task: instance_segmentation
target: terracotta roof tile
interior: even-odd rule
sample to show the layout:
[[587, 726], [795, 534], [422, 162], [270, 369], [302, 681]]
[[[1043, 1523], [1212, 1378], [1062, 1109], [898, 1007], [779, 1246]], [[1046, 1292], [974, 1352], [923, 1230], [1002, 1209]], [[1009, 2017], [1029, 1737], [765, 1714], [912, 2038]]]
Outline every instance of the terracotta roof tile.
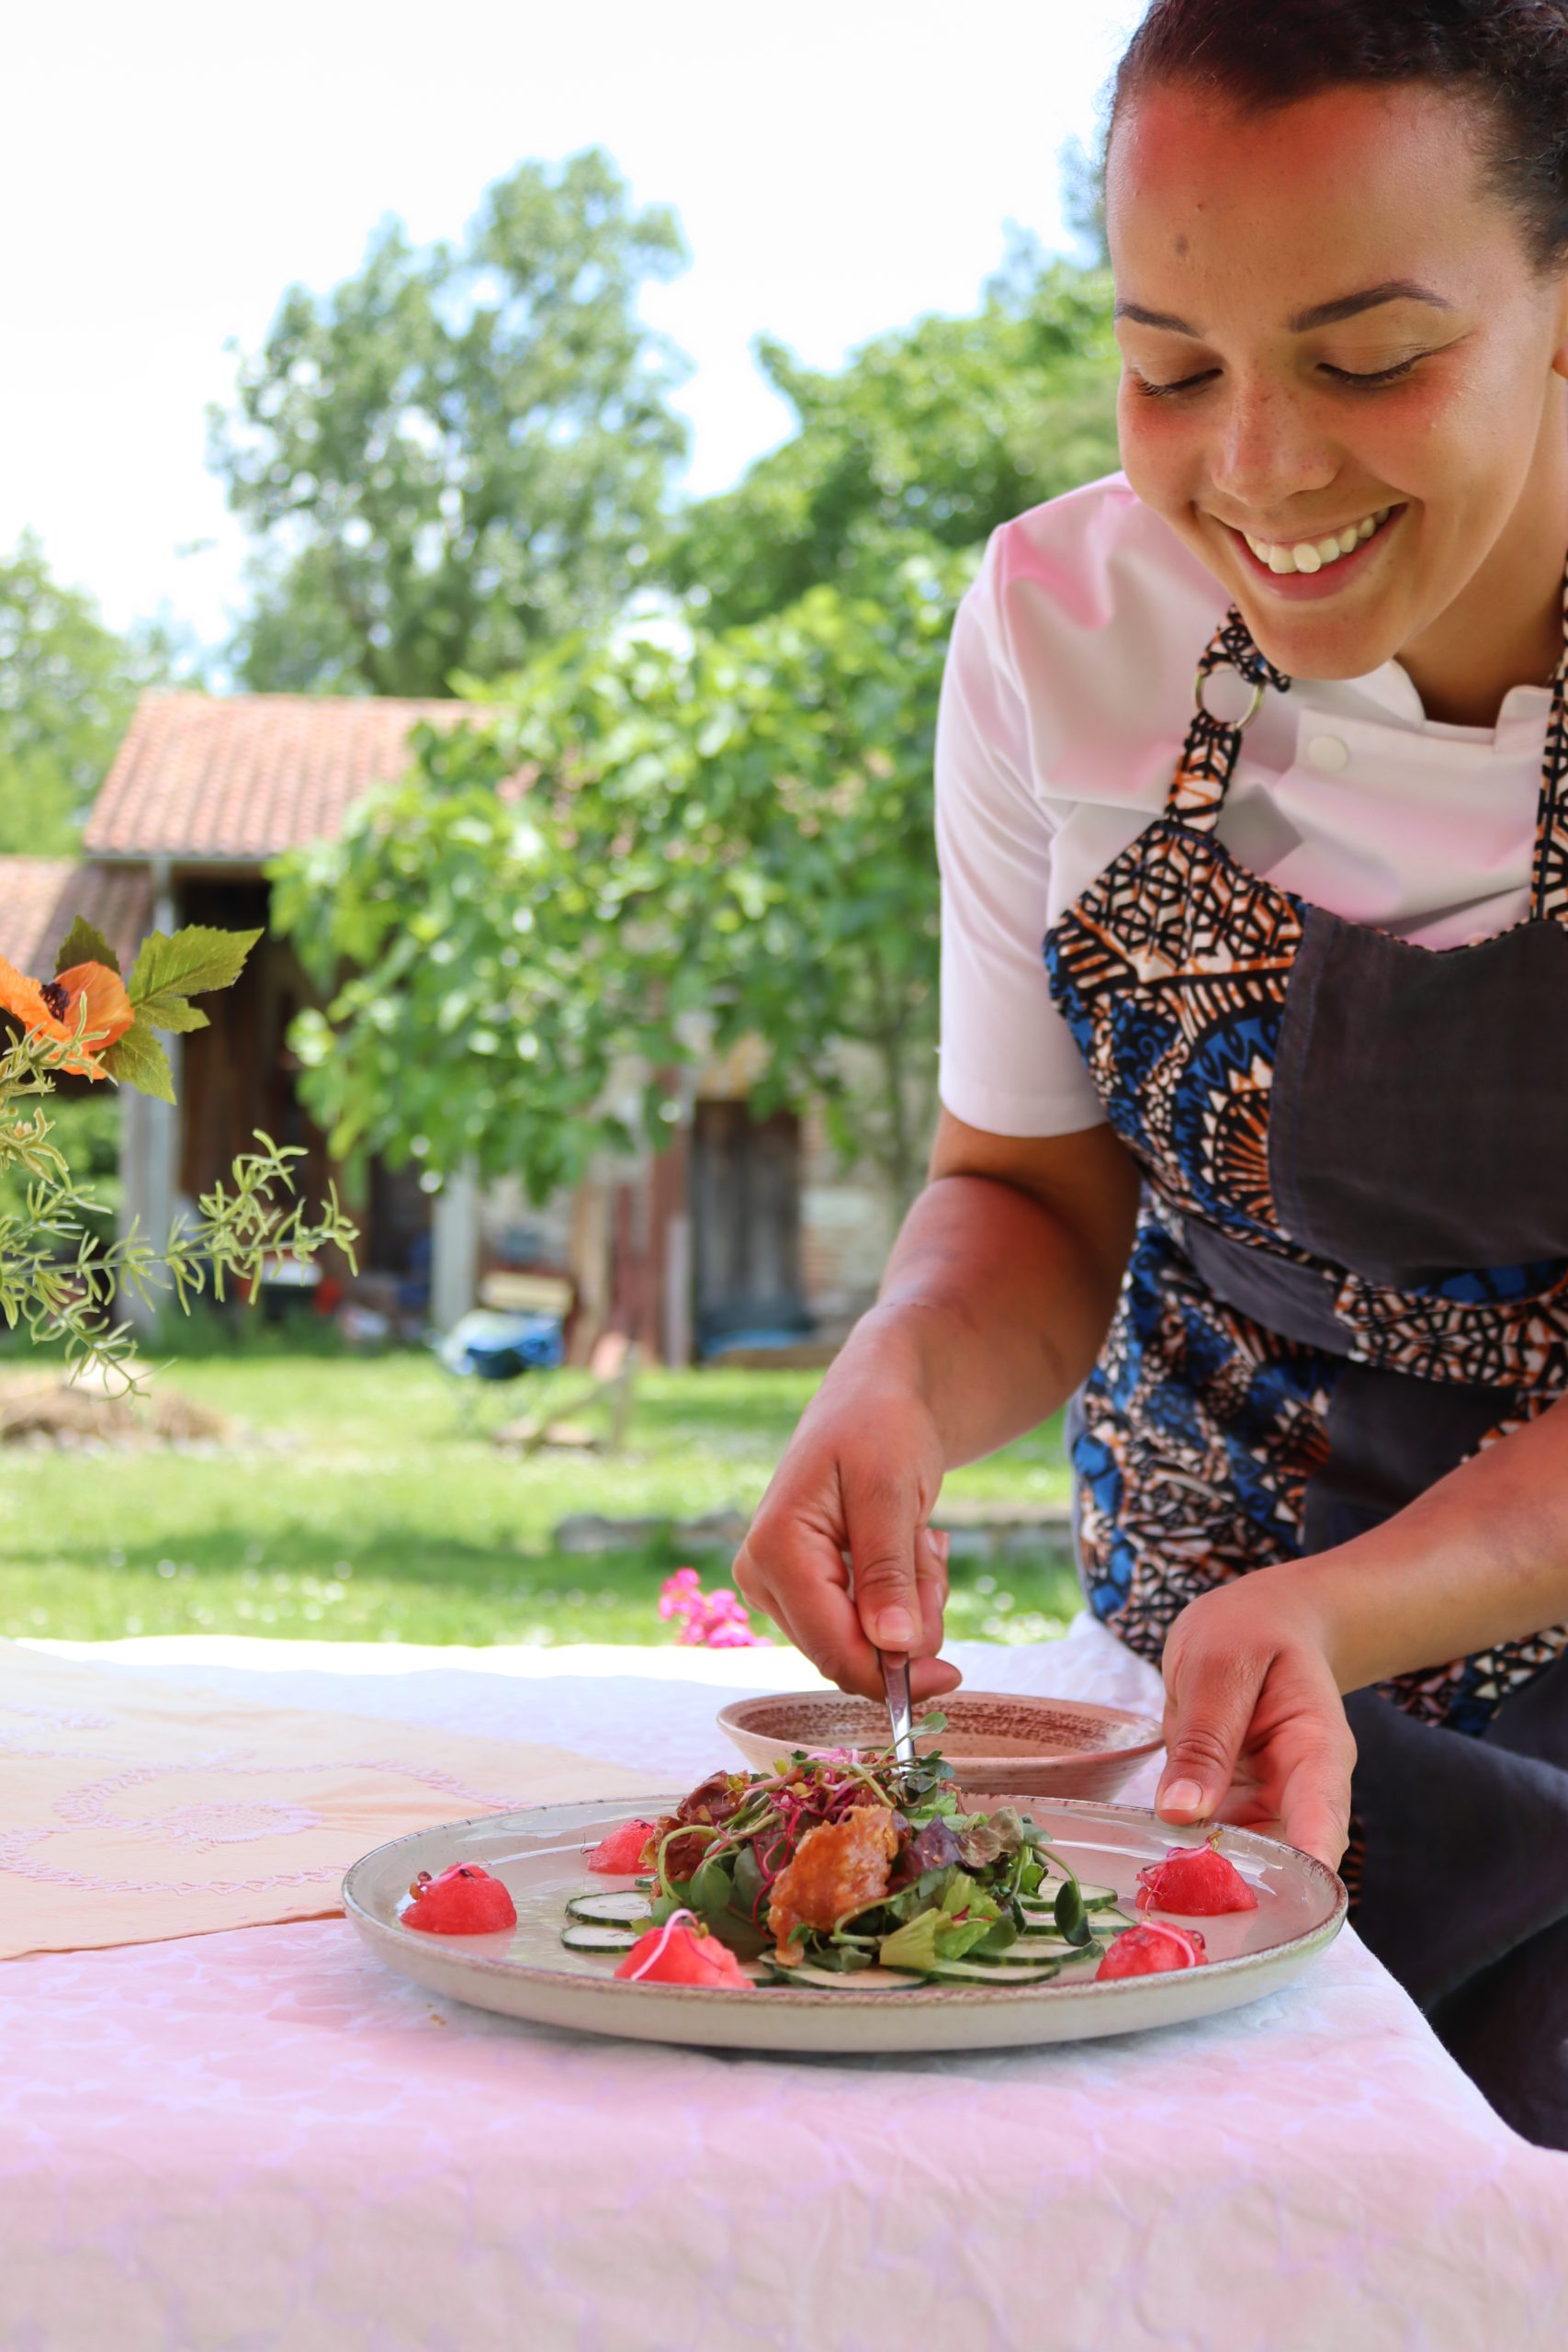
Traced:
[[455, 701], [271, 695], [214, 697], [186, 693], [144, 695], [97, 798], [85, 835], [88, 852], [107, 855], [260, 861], [303, 842], [334, 836], [348, 808], [373, 785], [397, 778], [408, 763], [408, 733], [418, 721], [450, 724], [478, 711]]
[[152, 891], [147, 873], [116, 866], [99, 866], [73, 860], [0, 855], [0, 953], [23, 972], [42, 977], [53, 972], [56, 951], [78, 913], [95, 924], [115, 949], [123, 968], [128, 969], [141, 941], [151, 925]]

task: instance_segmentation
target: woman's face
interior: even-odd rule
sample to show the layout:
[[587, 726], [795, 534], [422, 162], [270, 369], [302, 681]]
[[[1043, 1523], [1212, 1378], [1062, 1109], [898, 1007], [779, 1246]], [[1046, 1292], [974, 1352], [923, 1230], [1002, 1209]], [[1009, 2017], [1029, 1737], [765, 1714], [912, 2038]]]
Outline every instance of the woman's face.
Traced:
[[1470, 107], [1422, 85], [1337, 89], [1273, 113], [1238, 117], [1179, 88], [1139, 97], [1118, 122], [1108, 165], [1108, 219], [1124, 369], [1119, 411], [1123, 464], [1137, 495], [1161, 514], [1233, 595], [1263, 651], [1286, 673], [1322, 679], [1359, 675], [1440, 639], [1459, 650], [1472, 624], [1485, 637], [1512, 596], [1533, 614], [1561, 571], [1568, 523], [1568, 431], [1560, 397], [1568, 355], [1563, 279], [1535, 269], [1515, 215], [1483, 186]]

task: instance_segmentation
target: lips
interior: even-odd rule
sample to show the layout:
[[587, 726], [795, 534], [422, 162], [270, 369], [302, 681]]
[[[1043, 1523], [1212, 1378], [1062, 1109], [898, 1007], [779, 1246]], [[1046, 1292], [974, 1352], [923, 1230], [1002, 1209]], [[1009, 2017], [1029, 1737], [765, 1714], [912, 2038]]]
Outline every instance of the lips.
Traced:
[[1393, 510], [1387, 506], [1377, 509], [1342, 529], [1287, 541], [1269, 541], [1244, 532], [1250, 551], [1278, 577], [1298, 572], [1311, 576], [1352, 554], [1359, 545], [1370, 540]]
[[[1374, 552], [1407, 510], [1402, 504], [1377, 510], [1368, 518], [1373, 527], [1363, 535], [1362, 525], [1348, 525], [1340, 534], [1323, 533], [1317, 540], [1285, 543], [1258, 540], [1228, 524], [1224, 526], [1249, 574], [1280, 597], [1292, 601], [1315, 601], [1337, 594], [1366, 568]], [[1324, 559], [1318, 548], [1332, 537], [1337, 549], [1333, 560]], [[1353, 531], [1355, 539], [1348, 552], [1338, 542]], [[1294, 560], [1298, 550], [1305, 549], [1309, 560], [1303, 565]], [[1292, 559], [1286, 563], [1277, 560], [1280, 556]]]

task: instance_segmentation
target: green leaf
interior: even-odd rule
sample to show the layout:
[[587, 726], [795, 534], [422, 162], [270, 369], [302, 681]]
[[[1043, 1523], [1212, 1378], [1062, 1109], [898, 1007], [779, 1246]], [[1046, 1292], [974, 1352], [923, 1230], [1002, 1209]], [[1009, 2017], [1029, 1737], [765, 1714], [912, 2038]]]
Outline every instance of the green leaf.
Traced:
[[150, 1001], [138, 1008], [139, 1012], [155, 1025], [167, 1033], [183, 1034], [203, 1029], [210, 1025], [208, 1014], [178, 994], [170, 993]]
[[206, 926], [187, 926], [172, 936], [153, 932], [143, 944], [127, 986], [130, 1000], [143, 1017], [156, 1027], [174, 1032], [207, 1025], [205, 1014], [194, 1016], [186, 1000], [189, 995], [229, 987], [237, 979], [250, 952], [263, 934], [260, 931], [231, 932]]
[[812, 1965], [836, 1973], [850, 1973], [873, 1966], [872, 1954], [851, 1943], [835, 1942], [818, 1934], [808, 1938], [807, 1948]]
[[120, 967], [116, 953], [103, 934], [85, 918], [77, 915], [57, 954], [54, 969], [57, 974], [85, 963], [96, 963], [107, 967], [119, 976]]
[[166, 1053], [140, 1016], [128, 1032], [102, 1056], [103, 1066], [112, 1079], [172, 1105], [175, 1100], [172, 1069]]
[[732, 1902], [737, 1909], [748, 1916], [758, 1907], [763, 1890], [763, 1878], [753, 1843], [747, 1843], [740, 1848], [734, 1863]]
[[1013, 1918], [1003, 1916], [989, 1925], [984, 1937], [973, 1949], [987, 1954], [995, 1954], [1009, 1951], [1019, 1939], [1019, 1929]]
[[937, 1956], [936, 1935], [944, 1917], [939, 1909], [933, 1907], [925, 1910], [880, 1940], [879, 1958], [884, 1966], [907, 1968], [919, 1972], [927, 1972], [934, 1965]]
[[1064, 1882], [1055, 1902], [1054, 1916], [1058, 1931], [1071, 1943], [1081, 1945], [1092, 1941], [1093, 1931], [1087, 1916], [1077, 1879], [1069, 1878]]
[[688, 1884], [687, 1900], [690, 1906], [711, 1924], [727, 1910], [731, 1897], [732, 1882], [729, 1871], [721, 1860], [704, 1860], [698, 1866]]

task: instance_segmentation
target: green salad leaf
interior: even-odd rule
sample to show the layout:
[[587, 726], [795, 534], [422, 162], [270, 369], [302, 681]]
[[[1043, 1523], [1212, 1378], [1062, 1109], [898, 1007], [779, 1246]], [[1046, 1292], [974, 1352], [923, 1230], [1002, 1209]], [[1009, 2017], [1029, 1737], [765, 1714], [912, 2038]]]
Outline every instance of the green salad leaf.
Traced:
[[[786, 1885], [780, 1911], [793, 1919], [795, 1903], [829, 1906], [840, 1891], [852, 1906], [829, 1918], [820, 1907], [788, 1938], [811, 1970], [851, 1975], [877, 1964], [919, 1976], [972, 1958], [994, 1959], [1022, 1944], [1038, 1953], [1047, 1913], [1060, 1938], [1090, 1959], [1107, 1922], [1092, 1920], [1073, 1869], [1032, 1820], [1010, 1805], [982, 1815], [963, 1811], [943, 1758], [932, 1753], [906, 1769], [887, 1751], [875, 1755], [791, 1756], [771, 1774], [709, 1776], [660, 1826], [649, 1896], [649, 1915], [657, 1924], [685, 1909], [742, 1960], [773, 1956], [779, 1945], [770, 1923], [777, 1888], [810, 1838], [838, 1831], [869, 1809], [895, 1832], [896, 1850], [863, 1838], [842, 1846], [843, 1878], [835, 1860]], [[942, 1729], [942, 1717], [925, 1716], [922, 1730]]]

